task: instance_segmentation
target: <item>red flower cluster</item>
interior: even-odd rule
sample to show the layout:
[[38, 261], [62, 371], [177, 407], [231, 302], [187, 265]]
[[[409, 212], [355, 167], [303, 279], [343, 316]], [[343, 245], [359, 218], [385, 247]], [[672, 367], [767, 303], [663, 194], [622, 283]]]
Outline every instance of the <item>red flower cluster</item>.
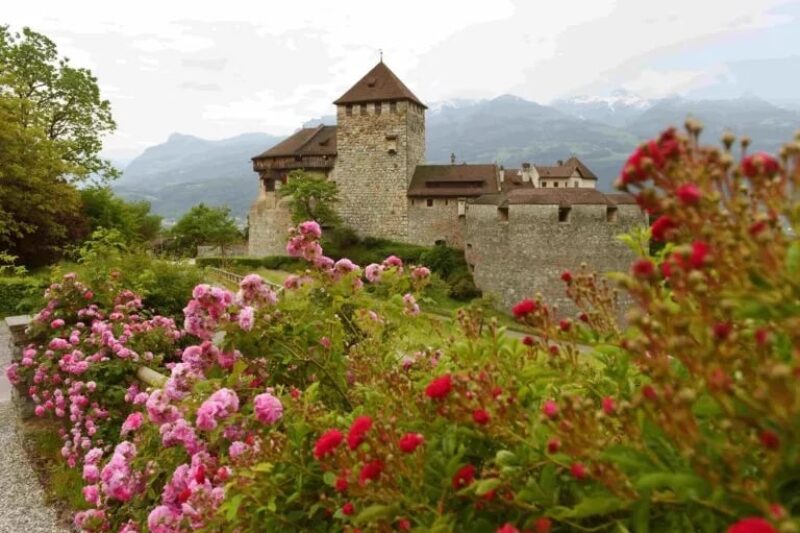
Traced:
[[655, 267], [654, 263], [647, 259], [641, 258], [635, 261], [632, 266], [632, 272], [635, 277], [641, 279], [648, 279], [654, 276], [655, 271]]
[[450, 374], [446, 374], [434, 379], [428, 384], [425, 390], [425, 395], [430, 398], [436, 400], [445, 398], [452, 391], [452, 377]]
[[355, 419], [350, 428], [347, 438], [348, 445], [351, 450], [354, 450], [365, 440], [366, 434], [372, 427], [372, 418], [368, 416], [360, 416]]
[[777, 159], [764, 152], [760, 152], [744, 158], [741, 164], [742, 173], [750, 179], [762, 176], [771, 177], [778, 173], [780, 169], [780, 165]]
[[758, 517], [750, 517], [740, 520], [728, 528], [727, 533], [777, 533], [774, 527], [765, 519]]
[[570, 470], [571, 475], [577, 480], [582, 480], [586, 478], [588, 474], [586, 468], [582, 463], [576, 462], [571, 465]]
[[473, 410], [472, 417], [474, 422], [479, 425], [485, 425], [489, 423], [490, 417], [489, 413], [484, 409], [481, 408]]
[[461, 489], [471, 484], [474, 480], [476, 469], [473, 465], [469, 464], [461, 467], [455, 474], [452, 479], [452, 487], [457, 490]]
[[570, 283], [573, 279], [573, 277], [570, 271], [566, 270], [561, 275], [561, 280], [566, 283]]
[[408, 454], [413, 453], [418, 447], [424, 443], [424, 438], [421, 434], [417, 433], [407, 433], [401, 437], [398, 442], [398, 445], [402, 452]]
[[512, 308], [512, 312], [517, 319], [523, 318], [533, 312], [537, 310], [539, 305], [536, 301], [529, 299], [524, 299], [518, 303]]
[[317, 441], [314, 448], [314, 457], [319, 460], [333, 453], [343, 440], [343, 436], [341, 432], [336, 429], [330, 429], [323, 433]]
[[702, 193], [697, 185], [689, 183], [683, 185], [676, 190], [676, 195], [681, 202], [685, 205], [696, 205], [702, 197]]
[[632, 154], [624, 165], [620, 180], [622, 185], [644, 181], [649, 178], [652, 171], [663, 169], [668, 159], [676, 158], [680, 153], [680, 145], [674, 129], [671, 128], [663, 132], [658, 140], [651, 140], [643, 144]]
[[374, 460], [367, 463], [361, 468], [359, 475], [359, 485], [364, 486], [369, 481], [377, 481], [382, 473], [384, 466], [380, 460]]
[[662, 214], [651, 226], [651, 236], [654, 241], [662, 242], [667, 240], [669, 233], [677, 227], [677, 223], [668, 216]]

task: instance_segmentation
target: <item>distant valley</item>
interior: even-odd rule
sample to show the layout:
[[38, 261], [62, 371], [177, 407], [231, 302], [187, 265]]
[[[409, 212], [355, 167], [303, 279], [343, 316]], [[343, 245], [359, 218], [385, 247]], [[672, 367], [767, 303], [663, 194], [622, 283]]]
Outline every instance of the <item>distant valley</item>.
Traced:
[[[609, 190], [627, 155], [640, 141], [653, 136], [669, 124], [681, 127], [688, 115], [700, 119], [705, 125], [703, 140], [715, 144], [726, 129], [753, 138], [753, 149], [774, 151], [800, 128], [800, 113], [756, 98], [724, 100], [688, 100], [677, 97], [650, 101], [628, 97], [564, 99], [545, 106], [507, 94], [491, 100], [454, 102], [432, 105], [427, 115], [427, 160], [431, 163], [449, 163], [451, 153], [455, 153], [458, 162], [495, 162], [516, 168], [524, 161], [551, 165], [574, 154], [583, 160], [600, 178], [599, 188]], [[233, 214], [243, 222], [258, 189], [257, 175], [252, 171], [250, 158], [279, 142], [284, 137], [260, 133], [250, 133], [213, 142], [188, 135], [173, 134], [164, 143], [149, 148], [124, 167], [122, 176], [112, 187], [126, 199], [146, 199], [167, 221], [174, 220], [198, 202], [230, 206]], [[307, 124], [333, 123], [333, 117], [324, 117]]]

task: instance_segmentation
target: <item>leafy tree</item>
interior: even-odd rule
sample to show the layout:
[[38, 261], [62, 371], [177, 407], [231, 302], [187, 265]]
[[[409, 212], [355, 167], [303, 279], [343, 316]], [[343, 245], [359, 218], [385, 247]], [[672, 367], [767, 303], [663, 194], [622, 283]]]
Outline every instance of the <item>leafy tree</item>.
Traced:
[[87, 225], [81, 217], [81, 199], [74, 183], [96, 176], [100, 179], [113, 178], [117, 173], [109, 163], [100, 158], [101, 138], [115, 128], [108, 101], [101, 99], [97, 82], [88, 70], [72, 67], [66, 58], [59, 58], [54, 43], [44, 36], [26, 28], [21, 34], [11, 34], [6, 26], [0, 26], [0, 249], [19, 257], [22, 264], [35, 265], [47, 263], [57, 258], [66, 244], [82, 238], [87, 232]]
[[102, 228], [118, 230], [124, 239], [130, 243], [151, 241], [157, 237], [161, 226], [161, 216], [150, 213], [150, 204], [146, 201], [127, 202], [114, 194], [110, 187], [95, 186], [81, 190], [84, 212], [89, 220], [89, 224], [92, 230]]
[[340, 221], [333, 207], [338, 200], [338, 187], [334, 181], [329, 180], [325, 177], [298, 170], [290, 173], [286, 183], [280, 190], [280, 195], [290, 197], [293, 222], [298, 223], [307, 220], [315, 220], [324, 226], [334, 225]]
[[118, 172], [109, 161], [100, 158], [103, 136], [114, 131], [116, 125], [111, 116], [110, 103], [101, 98], [97, 80], [88, 69], [71, 67], [68, 58], [60, 58], [55, 44], [45, 36], [27, 28], [16, 34], [10, 33], [7, 26], [0, 26], [0, 97], [14, 101], [12, 119], [24, 129], [34, 129], [41, 133], [68, 168], [58, 168], [58, 176], [67, 173], [72, 180], [81, 180], [96, 174], [106, 179], [116, 177]]
[[225, 256], [225, 247], [241, 240], [242, 234], [236, 226], [228, 207], [211, 207], [201, 203], [191, 208], [171, 229], [171, 234], [174, 239], [174, 248], [180, 252], [196, 255], [198, 246], [204, 244], [218, 246]]

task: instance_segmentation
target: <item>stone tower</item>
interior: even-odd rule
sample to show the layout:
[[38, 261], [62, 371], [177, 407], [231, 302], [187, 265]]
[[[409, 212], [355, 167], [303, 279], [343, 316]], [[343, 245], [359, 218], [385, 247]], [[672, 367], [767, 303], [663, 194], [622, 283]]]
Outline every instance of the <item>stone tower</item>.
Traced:
[[337, 156], [333, 177], [338, 184], [340, 200], [338, 210], [344, 222], [359, 234], [404, 241], [408, 240], [408, 207], [407, 190], [417, 165], [424, 163], [425, 153], [425, 106], [385, 64], [381, 61], [339, 99], [334, 102], [337, 107]]

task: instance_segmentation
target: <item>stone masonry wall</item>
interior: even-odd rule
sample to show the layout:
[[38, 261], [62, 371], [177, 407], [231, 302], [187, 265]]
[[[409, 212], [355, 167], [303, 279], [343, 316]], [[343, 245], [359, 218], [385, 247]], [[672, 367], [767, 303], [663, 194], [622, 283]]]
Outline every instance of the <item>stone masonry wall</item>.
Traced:
[[428, 206], [426, 198], [409, 198], [408, 217], [408, 242], [425, 246], [431, 246], [442, 240], [449, 246], [460, 249], [464, 249], [464, 231], [465, 217], [458, 217], [458, 198], [440, 198], [432, 199], [433, 206]]
[[466, 224], [466, 260], [474, 269], [473, 275], [477, 286], [485, 292], [496, 296], [506, 311], [522, 298], [532, 297], [539, 291], [549, 303], [558, 303], [561, 315], [570, 315], [576, 312], [574, 305], [565, 297], [560, 275], [566, 269], [576, 271], [583, 261], [599, 272], [626, 271], [635, 256], [615, 236], [630, 231], [634, 226], [646, 224], [644, 216], [636, 205], [619, 205], [615, 221], [607, 221], [606, 205], [573, 205], [567, 222], [559, 222], [557, 205], [509, 205], [508, 210], [508, 221], [501, 220], [496, 205], [469, 204], [467, 209]]
[[352, 105], [352, 114], [348, 117], [345, 105], [337, 106], [337, 154], [335, 178], [339, 188], [339, 198], [338, 211], [344, 222], [362, 236], [371, 236], [406, 241], [408, 237], [408, 211], [407, 188], [416, 166], [424, 162], [425, 138], [424, 109], [414, 104], [403, 101], [396, 104], [396, 113], [392, 113], [388, 102], [381, 103], [381, 113], [377, 114], [373, 103], [366, 104], [367, 114], [361, 115], [361, 105]]
[[279, 198], [275, 191], [265, 192], [262, 186], [259, 196], [252, 205], [249, 212], [249, 227], [248, 256], [286, 255], [286, 244], [288, 237], [288, 230], [292, 225], [290, 204], [288, 198]]

